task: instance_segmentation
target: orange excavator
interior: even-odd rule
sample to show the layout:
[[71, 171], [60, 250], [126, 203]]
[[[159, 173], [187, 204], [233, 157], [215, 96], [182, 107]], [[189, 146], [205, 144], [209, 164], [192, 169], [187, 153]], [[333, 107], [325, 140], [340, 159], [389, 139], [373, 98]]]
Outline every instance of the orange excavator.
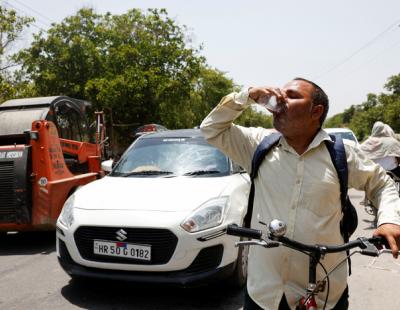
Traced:
[[103, 112], [95, 112], [96, 120], [91, 126], [88, 121], [87, 112], [90, 102], [63, 96], [8, 100], [0, 105], [0, 233], [14, 231], [54, 230], [56, 221], [67, 198], [81, 186], [102, 177], [101, 162], [104, 158], [105, 146], [106, 142], [104, 117]]

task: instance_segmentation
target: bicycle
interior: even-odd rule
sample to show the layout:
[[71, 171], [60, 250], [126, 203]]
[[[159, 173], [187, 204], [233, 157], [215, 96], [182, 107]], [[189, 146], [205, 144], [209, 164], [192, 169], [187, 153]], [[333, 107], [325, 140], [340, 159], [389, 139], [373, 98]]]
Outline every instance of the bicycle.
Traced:
[[[373, 216], [372, 226], [375, 228], [377, 227], [377, 209], [367, 197], [365, 194], [364, 200], [359, 203], [364, 206], [364, 209], [366, 213]], [[396, 189], [400, 196], [400, 178], [390, 171], [385, 172], [393, 179]]]
[[[386, 240], [382, 237], [373, 237], [369, 238], [361, 237], [347, 243], [340, 245], [333, 246], [323, 245], [312, 245], [299, 242], [289, 238], [285, 237], [286, 231], [286, 224], [282, 221], [276, 219], [267, 224], [260, 221], [261, 224], [268, 227], [268, 232], [264, 233], [260, 230], [242, 227], [235, 224], [228, 225], [226, 232], [227, 234], [255, 240], [241, 241], [235, 243], [235, 246], [256, 245], [266, 248], [272, 248], [280, 246], [284, 246], [301, 252], [309, 256], [309, 277], [305, 295], [298, 302], [295, 310], [317, 310], [317, 305], [315, 297], [318, 293], [323, 292], [327, 287], [327, 292], [324, 303], [323, 309], [325, 309], [327, 304], [329, 293], [329, 275], [333, 272], [352, 255], [357, 253], [369, 256], [376, 257], [383, 253], [393, 253], [388, 249], [378, 249], [378, 247], [387, 246]], [[336, 265], [329, 273], [320, 261], [326, 254], [346, 251], [359, 247], [361, 250], [354, 251]], [[321, 280], [317, 282], [317, 265], [321, 266], [325, 273], [325, 277]]]

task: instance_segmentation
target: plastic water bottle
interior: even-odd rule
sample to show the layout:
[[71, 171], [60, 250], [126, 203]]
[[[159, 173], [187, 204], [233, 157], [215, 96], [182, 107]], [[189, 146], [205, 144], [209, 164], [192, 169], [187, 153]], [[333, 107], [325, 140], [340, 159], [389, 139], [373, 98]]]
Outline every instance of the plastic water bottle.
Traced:
[[272, 113], [276, 113], [280, 112], [282, 108], [281, 104], [278, 103], [276, 96], [272, 95], [271, 96], [265, 95], [266, 96], [261, 96], [257, 101], [258, 104], [265, 108]]

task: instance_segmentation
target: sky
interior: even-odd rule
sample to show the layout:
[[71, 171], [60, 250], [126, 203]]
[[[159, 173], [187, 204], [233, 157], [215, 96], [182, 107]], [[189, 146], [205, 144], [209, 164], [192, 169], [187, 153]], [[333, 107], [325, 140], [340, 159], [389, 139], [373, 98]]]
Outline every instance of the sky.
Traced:
[[[36, 21], [31, 30], [35, 32], [48, 29], [53, 21], [58, 23], [68, 16], [73, 15], [82, 7], [92, 7], [99, 13], [123, 14], [131, 9], [165, 8], [178, 25], [188, 27], [187, 34], [191, 36], [194, 46], [204, 46], [200, 54], [206, 57], [208, 65], [223, 72], [236, 83], [244, 87], [255, 86], [272, 86], [280, 87], [295, 77], [303, 77], [314, 81], [324, 89], [330, 100], [330, 109], [328, 117], [342, 112], [352, 105], [357, 105], [366, 101], [368, 92], [377, 94], [385, 92], [384, 85], [389, 77], [400, 73], [400, 0], [301, 0], [281, 0], [277, 1], [265, 0], [137, 0], [0, 0], [0, 3], [16, 10], [18, 14], [35, 17]], [[30, 35], [25, 35], [22, 45], [29, 46]]]

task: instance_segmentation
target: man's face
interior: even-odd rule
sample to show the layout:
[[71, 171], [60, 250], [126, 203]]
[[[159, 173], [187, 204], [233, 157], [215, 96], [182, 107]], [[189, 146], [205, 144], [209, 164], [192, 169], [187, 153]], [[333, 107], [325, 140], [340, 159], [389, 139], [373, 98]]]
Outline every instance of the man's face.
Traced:
[[308, 134], [316, 130], [318, 127], [319, 116], [315, 114], [312, 99], [312, 95], [314, 90], [314, 86], [304, 81], [298, 80], [293, 80], [285, 85], [281, 90], [285, 98], [285, 107], [280, 112], [273, 115], [273, 124], [276, 129], [281, 132], [284, 136], [289, 137], [298, 136], [304, 134]]

